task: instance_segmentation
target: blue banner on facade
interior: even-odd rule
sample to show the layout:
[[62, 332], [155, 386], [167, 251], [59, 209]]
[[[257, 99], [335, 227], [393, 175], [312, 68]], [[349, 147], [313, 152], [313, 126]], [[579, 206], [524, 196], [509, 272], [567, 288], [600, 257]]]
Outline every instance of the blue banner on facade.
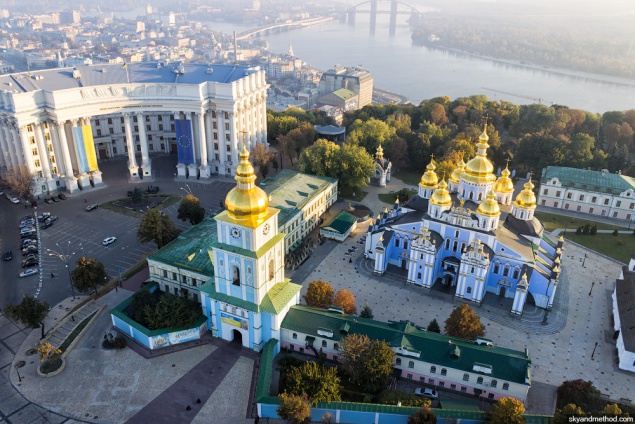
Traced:
[[185, 120], [175, 119], [175, 124], [177, 144], [178, 160], [179, 163], [188, 164], [194, 163], [194, 154], [192, 133], [191, 120]]
[[73, 136], [78, 159], [79, 163], [79, 171], [83, 173], [89, 172], [89, 167], [86, 152], [83, 133], [83, 128], [80, 126], [76, 127], [73, 127]]

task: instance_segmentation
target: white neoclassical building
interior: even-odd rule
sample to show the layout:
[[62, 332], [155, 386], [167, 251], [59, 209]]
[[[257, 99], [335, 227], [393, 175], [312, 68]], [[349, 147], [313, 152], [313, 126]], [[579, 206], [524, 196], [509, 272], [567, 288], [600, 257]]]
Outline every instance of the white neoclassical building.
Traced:
[[260, 142], [266, 142], [266, 83], [264, 70], [242, 66], [193, 64], [134, 63], [125, 65], [113, 64], [64, 68], [0, 75], [0, 168], [5, 172], [24, 166], [36, 177], [35, 194], [45, 193], [64, 188], [70, 192], [102, 183], [99, 164], [102, 159], [127, 155], [130, 179], [152, 178], [151, 153], [179, 153], [179, 162], [176, 171], [180, 177], [207, 178], [214, 174], [234, 175], [238, 164], [239, 141], [245, 139], [249, 148]]

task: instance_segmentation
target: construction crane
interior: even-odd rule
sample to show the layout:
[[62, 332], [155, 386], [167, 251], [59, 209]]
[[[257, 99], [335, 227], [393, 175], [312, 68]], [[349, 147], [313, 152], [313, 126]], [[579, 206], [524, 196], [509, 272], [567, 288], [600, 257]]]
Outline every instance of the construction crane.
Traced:
[[543, 98], [539, 98], [523, 95], [495, 89], [484, 87], [481, 89], [494, 92], [507, 95], [525, 99], [531, 100], [540, 104], [546, 103], [550, 103], [550, 105], [554, 105], [556, 103], [552, 101], [547, 101]]

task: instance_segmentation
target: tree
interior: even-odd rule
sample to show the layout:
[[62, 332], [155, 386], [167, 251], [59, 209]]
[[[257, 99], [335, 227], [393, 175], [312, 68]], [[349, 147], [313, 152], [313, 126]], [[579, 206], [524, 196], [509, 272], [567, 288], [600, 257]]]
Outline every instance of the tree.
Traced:
[[356, 314], [357, 312], [355, 303], [355, 299], [353, 294], [350, 290], [346, 289], [342, 289], [337, 292], [333, 300], [333, 305], [344, 309], [345, 314]]
[[325, 139], [318, 139], [313, 145], [304, 150], [300, 156], [298, 163], [298, 168], [301, 172], [318, 175], [319, 176], [335, 176], [336, 162], [337, 158], [336, 157], [340, 147], [334, 143]]
[[423, 408], [416, 412], [408, 418], [407, 424], [437, 424], [437, 418], [436, 416], [429, 406], [424, 406]]
[[496, 424], [523, 424], [527, 421], [524, 416], [525, 408], [522, 402], [512, 397], [500, 398], [496, 403], [494, 403], [490, 412], [491, 423]]
[[556, 408], [562, 408], [566, 405], [571, 404], [577, 405], [585, 411], [595, 411], [600, 408], [602, 403], [600, 391], [595, 387], [591, 381], [585, 381], [580, 379], [563, 382], [557, 389], [557, 397]]
[[291, 166], [293, 166], [293, 161], [296, 156], [294, 140], [288, 136], [284, 135], [278, 136], [278, 149], [282, 157], [286, 156], [291, 162]]
[[180, 232], [175, 228], [173, 223], [167, 215], [162, 215], [158, 209], [149, 209], [144, 215], [141, 221], [137, 234], [139, 241], [143, 243], [152, 242], [156, 242], [157, 248], [161, 248], [176, 238]]
[[41, 302], [34, 297], [25, 295], [23, 298], [21, 303], [17, 305], [7, 304], [5, 307], [5, 313], [7, 317], [20, 321], [25, 325], [31, 328], [36, 328], [41, 325], [41, 336], [44, 337], [44, 319], [48, 313], [49, 305], [45, 302]]
[[19, 197], [26, 198], [30, 195], [35, 185], [35, 173], [31, 173], [26, 165], [19, 165], [8, 172], [4, 177], [5, 182], [10, 190], [16, 193]]
[[554, 415], [553, 424], [570, 424], [569, 417], [573, 415], [576, 416], [585, 416], [585, 415], [582, 409], [576, 405], [571, 403], [566, 405], [561, 409], [557, 409]]
[[104, 284], [108, 281], [108, 276], [105, 270], [103, 263], [99, 262], [94, 258], [88, 259], [86, 257], [82, 257], [76, 261], [76, 268], [71, 273], [73, 281], [73, 285], [79, 290], [83, 292], [93, 290], [96, 292], [98, 287]]
[[367, 302], [360, 313], [360, 317], [364, 318], [373, 319], [374, 316], [371, 308]]
[[370, 340], [367, 335], [351, 334], [340, 340], [339, 352], [341, 356], [341, 361], [344, 369], [351, 378], [351, 382], [359, 386], [364, 390], [370, 393], [377, 393], [383, 389], [387, 383], [393, 369], [392, 363], [394, 356], [394, 352], [386, 342], [382, 340]]
[[195, 225], [203, 221], [205, 214], [205, 210], [200, 204], [200, 200], [196, 197], [190, 194], [186, 194], [186, 196], [182, 199], [181, 204], [178, 209], [177, 219], [184, 221], [189, 221], [191, 225]]
[[426, 330], [430, 332], [441, 333], [441, 330], [439, 325], [436, 319], [433, 319], [429, 324]]
[[263, 179], [267, 177], [268, 171], [268, 166], [271, 161], [275, 155], [268, 150], [264, 143], [257, 143], [253, 148], [252, 146], [250, 157], [254, 165], [258, 166]]
[[[620, 408], [617, 403], [608, 403], [600, 412], [601, 415], [614, 416], [621, 416], [623, 411]], [[628, 414], [624, 414], [624, 416], [628, 416]]]
[[311, 404], [306, 395], [299, 396], [297, 395], [292, 395], [285, 393], [279, 394], [280, 405], [277, 409], [278, 414], [283, 420], [288, 420], [295, 424], [299, 424], [308, 423], [310, 419], [311, 409]]
[[347, 138], [347, 142], [361, 146], [365, 148], [367, 153], [374, 154], [380, 143], [392, 140], [396, 133], [395, 129], [384, 122], [375, 118], [371, 118], [363, 122], [361, 119], [356, 120], [349, 128]]
[[366, 185], [368, 178], [372, 176], [375, 170], [375, 165], [373, 157], [366, 152], [362, 147], [346, 142], [341, 147], [335, 158], [335, 170], [329, 176], [338, 178], [340, 186], [356, 188]]
[[327, 367], [323, 365], [319, 365], [315, 362], [306, 362], [301, 366], [291, 368], [287, 376], [287, 389], [290, 394], [300, 396], [305, 393], [313, 406], [320, 402], [332, 402], [341, 400], [340, 391], [340, 381], [335, 367]]
[[445, 331], [447, 335], [470, 340], [474, 340], [479, 337], [484, 336], [485, 332], [484, 333], [485, 326], [480, 321], [479, 317], [468, 304], [462, 304], [454, 309], [448, 318], [445, 322]]
[[131, 201], [136, 204], [140, 203], [143, 197], [143, 195], [141, 191], [137, 186], [132, 192], [131, 197]]
[[307, 289], [307, 291], [303, 298], [308, 306], [326, 309], [333, 304], [334, 290], [330, 284], [321, 280], [317, 280], [310, 283]]
[[49, 342], [45, 342], [38, 345], [37, 350], [40, 354], [40, 362], [44, 362], [47, 361], [56, 355], [60, 355], [62, 352], [61, 350], [56, 348]]

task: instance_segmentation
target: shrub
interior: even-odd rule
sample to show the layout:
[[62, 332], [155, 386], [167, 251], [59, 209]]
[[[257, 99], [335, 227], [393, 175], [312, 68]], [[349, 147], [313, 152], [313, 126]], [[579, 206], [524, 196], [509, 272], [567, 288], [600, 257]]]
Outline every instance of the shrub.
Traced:
[[612, 235], [617, 237], [618, 235], [619, 234], [617, 229], [615, 229], [612, 234]]
[[377, 402], [381, 404], [395, 405], [400, 401], [402, 406], [422, 407], [430, 405], [430, 400], [423, 398], [417, 396], [413, 394], [390, 390], [383, 390], [378, 396]]
[[127, 346], [127, 342], [125, 338], [121, 336], [118, 336], [114, 341], [114, 347], [118, 349], [122, 349], [126, 347]]
[[593, 225], [590, 230], [590, 235], [594, 236], [595, 235], [597, 234], [597, 225]]
[[582, 232], [583, 235], [589, 235], [591, 226], [588, 223], [584, 225]]
[[583, 227], [581, 226], [577, 228], [576, 231], [576, 235], [581, 235], [582, 233], [582, 231]]

